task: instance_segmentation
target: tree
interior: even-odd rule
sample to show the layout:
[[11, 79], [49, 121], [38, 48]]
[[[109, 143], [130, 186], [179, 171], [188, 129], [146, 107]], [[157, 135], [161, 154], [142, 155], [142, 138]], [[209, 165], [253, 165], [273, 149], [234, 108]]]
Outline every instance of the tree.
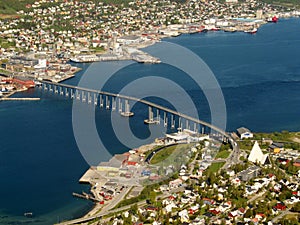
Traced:
[[300, 213], [300, 202], [296, 203], [292, 208], [291, 211]]
[[253, 215], [253, 213], [251, 209], [248, 209], [244, 215], [244, 218], [251, 218]]

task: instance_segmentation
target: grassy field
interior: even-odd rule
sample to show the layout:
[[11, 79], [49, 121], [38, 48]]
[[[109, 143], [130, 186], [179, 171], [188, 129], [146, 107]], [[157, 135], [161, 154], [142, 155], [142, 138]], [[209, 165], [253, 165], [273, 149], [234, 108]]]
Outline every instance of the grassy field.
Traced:
[[0, 14], [14, 14], [19, 10], [25, 9], [25, 7], [27, 4], [31, 4], [35, 2], [35, 0], [0, 0]]
[[300, 6], [300, 1], [298, 0], [262, 0], [262, 2], [268, 3], [276, 5], [289, 6]]
[[161, 150], [157, 153], [155, 154], [151, 160], [151, 164], [156, 164], [163, 161], [171, 155], [178, 146], [176, 145], [174, 146], [167, 147]]
[[215, 157], [216, 158], [220, 158], [225, 159], [229, 157], [230, 153], [228, 150], [222, 150], [224, 151], [219, 151]]
[[160, 164], [168, 165], [175, 164], [176, 162], [180, 164], [180, 163], [184, 163], [186, 160], [186, 154], [190, 149], [192, 145], [190, 144], [180, 144], [178, 145], [170, 146], [163, 149], [156, 153], [151, 160], [150, 163], [153, 164], [159, 165]]
[[224, 162], [218, 162], [216, 163], [212, 163], [211, 166], [209, 166], [208, 170], [207, 168], [207, 173], [211, 172], [214, 173], [218, 172], [221, 167], [226, 163]]
[[254, 138], [252, 139], [247, 140], [247, 139], [239, 141], [239, 145], [241, 149], [246, 150], [251, 150], [253, 146], [254, 142], [253, 140], [258, 140], [259, 144], [262, 149], [266, 149], [270, 146], [269, 142], [263, 140], [271, 140], [276, 142], [280, 142], [284, 143], [284, 148], [288, 149], [292, 149], [299, 150], [300, 148], [300, 132], [296, 132], [280, 131], [282, 132], [264, 133], [254, 133]]

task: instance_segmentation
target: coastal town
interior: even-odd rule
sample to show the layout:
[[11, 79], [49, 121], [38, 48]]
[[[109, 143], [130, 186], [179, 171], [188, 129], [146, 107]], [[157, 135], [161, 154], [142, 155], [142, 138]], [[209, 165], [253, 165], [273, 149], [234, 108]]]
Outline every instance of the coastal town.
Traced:
[[[73, 193], [74, 197], [94, 202], [94, 208], [81, 218], [69, 221], [61, 221], [61, 224], [156, 224], [269, 224], [300, 224], [300, 134], [285, 132], [270, 134], [255, 134], [243, 126], [235, 132], [229, 134], [234, 142], [209, 134], [195, 132], [187, 129], [179, 130], [156, 139], [154, 143], [148, 144], [121, 154], [116, 154], [108, 161], [88, 169], [80, 179], [80, 183], [88, 183], [91, 187], [90, 192]], [[300, 16], [300, 11], [293, 7], [276, 6], [253, 0], [240, 2], [236, 0], [216, 1], [200, 1], [192, 0], [182, 3], [171, 1], [125, 1], [119, 4], [112, 4], [95, 1], [42, 0], [28, 5], [14, 16], [0, 20], [0, 59], [1, 63], [0, 78], [0, 100], [6, 100], [18, 92], [39, 86], [41, 81], [49, 81], [57, 83], [73, 78], [80, 69], [77, 63], [87, 63], [105, 61], [133, 60], [139, 63], [161, 63], [160, 59], [147, 53], [143, 48], [154, 44], [167, 37], [212, 32], [240, 32], [251, 35], [259, 31], [260, 26], [266, 23], [276, 23], [283, 18]]]
[[185, 130], [169, 134], [162, 138], [158, 138], [154, 143], [116, 155], [108, 162], [102, 162], [96, 167], [90, 168], [79, 181], [92, 185], [91, 194], [84, 193], [80, 194], [73, 193], [75, 197], [79, 197], [95, 201], [95, 208], [83, 218], [72, 221], [64, 222], [60, 224], [74, 224], [88, 222], [92, 224], [230, 224], [285, 224], [283, 219], [288, 219], [288, 224], [298, 224], [300, 208], [300, 151], [299, 133], [290, 133], [286, 132], [270, 134], [253, 134], [249, 129], [242, 127], [230, 135], [235, 138], [241, 147], [237, 160], [233, 160], [235, 153], [228, 143], [222, 142], [214, 135], [197, 134], [189, 130]]
[[[165, 0], [161, 1], [125, 1], [119, 4], [111, 4], [99, 1], [62, 1], [42, 0], [26, 5], [25, 9], [19, 11], [14, 15], [0, 20], [0, 47], [1, 75], [23, 80], [44, 80], [59, 82], [72, 78], [79, 69], [76, 65], [70, 63], [124, 60], [133, 60], [140, 63], [160, 63], [160, 59], [145, 52], [140, 49], [152, 45], [166, 37], [174, 37], [184, 34], [202, 33], [215, 31], [256, 33], [261, 25], [268, 22], [277, 22], [279, 18], [299, 16], [300, 12], [294, 7], [275, 6], [254, 0], [239, 2], [235, 0], [226, 0], [225, 3], [217, 1], [190, 1], [183, 3]], [[7, 88], [1, 88], [1, 93], [8, 92]]]

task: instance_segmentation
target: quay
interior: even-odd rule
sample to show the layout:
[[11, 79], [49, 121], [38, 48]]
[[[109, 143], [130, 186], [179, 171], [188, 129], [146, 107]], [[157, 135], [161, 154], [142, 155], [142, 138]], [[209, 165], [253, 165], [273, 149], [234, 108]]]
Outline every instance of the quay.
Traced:
[[38, 101], [41, 99], [39, 98], [0, 98], [0, 101]]

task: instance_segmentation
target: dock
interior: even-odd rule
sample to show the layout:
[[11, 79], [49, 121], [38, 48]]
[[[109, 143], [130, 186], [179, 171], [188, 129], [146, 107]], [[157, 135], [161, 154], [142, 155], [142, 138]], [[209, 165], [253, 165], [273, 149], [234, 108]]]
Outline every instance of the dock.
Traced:
[[99, 200], [95, 198], [90, 194], [88, 194], [84, 192], [82, 192], [82, 194], [77, 193], [73, 192], [72, 194], [74, 197], [90, 200], [95, 202], [99, 202]]
[[38, 101], [41, 99], [39, 98], [8, 98], [4, 97], [6, 98], [0, 98], [0, 101]]

